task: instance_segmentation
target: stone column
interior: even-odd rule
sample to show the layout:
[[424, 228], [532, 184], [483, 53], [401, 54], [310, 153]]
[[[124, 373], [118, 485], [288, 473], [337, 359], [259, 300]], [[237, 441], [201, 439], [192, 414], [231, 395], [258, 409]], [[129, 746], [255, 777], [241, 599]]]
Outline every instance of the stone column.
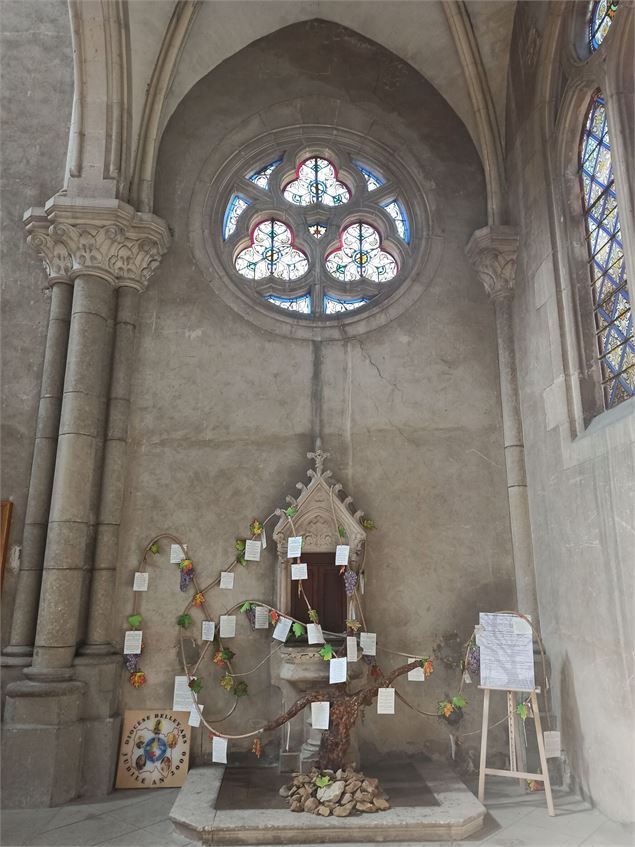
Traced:
[[505, 226], [488, 227], [475, 231], [467, 245], [466, 253], [484, 287], [494, 303], [496, 323], [503, 427], [511, 531], [518, 611], [531, 615], [535, 625], [539, 626], [537, 597], [525, 466], [523, 434], [516, 366], [513, 332], [512, 310], [518, 243], [518, 236], [514, 228]]
[[[56, 454], [72, 302], [72, 286], [67, 274], [70, 270], [70, 263], [56, 262], [53, 256], [53, 264], [50, 268], [49, 284], [51, 288], [51, 300], [31, 472], [22, 545], [22, 554], [13, 613], [10, 642], [3, 652], [13, 657], [30, 657], [33, 651], [44, 556]], [[36, 222], [29, 209], [25, 217], [27, 231]], [[36, 247], [39, 235], [29, 235], [29, 242]]]

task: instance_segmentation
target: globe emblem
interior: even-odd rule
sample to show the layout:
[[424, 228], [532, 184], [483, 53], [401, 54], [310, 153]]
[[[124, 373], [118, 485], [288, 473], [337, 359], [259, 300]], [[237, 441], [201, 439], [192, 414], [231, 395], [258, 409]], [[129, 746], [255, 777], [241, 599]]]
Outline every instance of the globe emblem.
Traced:
[[263, 255], [264, 259], [271, 265], [275, 264], [278, 260], [280, 256], [280, 250], [275, 247], [270, 247], [264, 250]]
[[155, 764], [160, 762], [166, 754], [168, 748], [165, 740], [162, 736], [156, 735], [146, 742], [144, 746], [144, 753], [147, 761]]
[[369, 261], [369, 254], [365, 251], [360, 250], [355, 253], [353, 257], [353, 261], [361, 268]]
[[324, 194], [326, 193], [326, 186], [324, 182], [316, 180], [310, 184], [310, 193], [315, 201], [319, 202]]

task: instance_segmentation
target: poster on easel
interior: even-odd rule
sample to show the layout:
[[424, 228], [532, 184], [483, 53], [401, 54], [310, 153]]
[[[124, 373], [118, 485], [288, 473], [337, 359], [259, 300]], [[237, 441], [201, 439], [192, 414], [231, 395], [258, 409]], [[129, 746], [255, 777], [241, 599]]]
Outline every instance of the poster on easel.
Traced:
[[532, 691], [535, 686], [533, 645], [533, 635], [531, 627], [524, 619], [512, 614], [498, 613], [479, 613], [479, 630], [477, 634], [477, 643], [480, 649], [480, 684], [482, 688]]
[[188, 771], [191, 729], [188, 724], [189, 712], [160, 709], [130, 710], [124, 713], [122, 735], [117, 765], [116, 788], [170, 788], [182, 786]]

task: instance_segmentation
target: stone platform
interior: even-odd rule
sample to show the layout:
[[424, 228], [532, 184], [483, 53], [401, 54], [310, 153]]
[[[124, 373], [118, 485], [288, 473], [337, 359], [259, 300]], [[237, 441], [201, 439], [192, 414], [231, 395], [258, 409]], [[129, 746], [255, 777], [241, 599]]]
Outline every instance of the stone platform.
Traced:
[[277, 771], [262, 768], [262, 783], [271, 787], [271, 806], [264, 809], [261, 801], [249, 802], [233, 804], [234, 808], [219, 808], [217, 803], [225, 770], [224, 766], [215, 765], [191, 770], [170, 813], [170, 818], [182, 834], [205, 845], [295, 844], [310, 843], [360, 843], [414, 841], [458, 841], [478, 831], [483, 825], [486, 809], [451, 770], [441, 765], [428, 763], [413, 763], [425, 786], [422, 792], [422, 805], [416, 805], [410, 797], [402, 806], [393, 792], [389, 792], [394, 806], [388, 811], [347, 818], [322, 817], [281, 808], [277, 791], [280, 781]]

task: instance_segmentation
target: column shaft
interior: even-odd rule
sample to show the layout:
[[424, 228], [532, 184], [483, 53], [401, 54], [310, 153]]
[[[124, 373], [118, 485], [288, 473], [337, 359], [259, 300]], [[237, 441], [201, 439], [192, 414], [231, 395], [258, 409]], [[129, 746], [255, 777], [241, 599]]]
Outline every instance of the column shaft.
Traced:
[[55, 465], [73, 293], [70, 282], [58, 280], [52, 284], [50, 309], [30, 480], [26, 511], [21, 562], [17, 585], [9, 646], [3, 652], [13, 656], [29, 656], [33, 650], [52, 489]]

